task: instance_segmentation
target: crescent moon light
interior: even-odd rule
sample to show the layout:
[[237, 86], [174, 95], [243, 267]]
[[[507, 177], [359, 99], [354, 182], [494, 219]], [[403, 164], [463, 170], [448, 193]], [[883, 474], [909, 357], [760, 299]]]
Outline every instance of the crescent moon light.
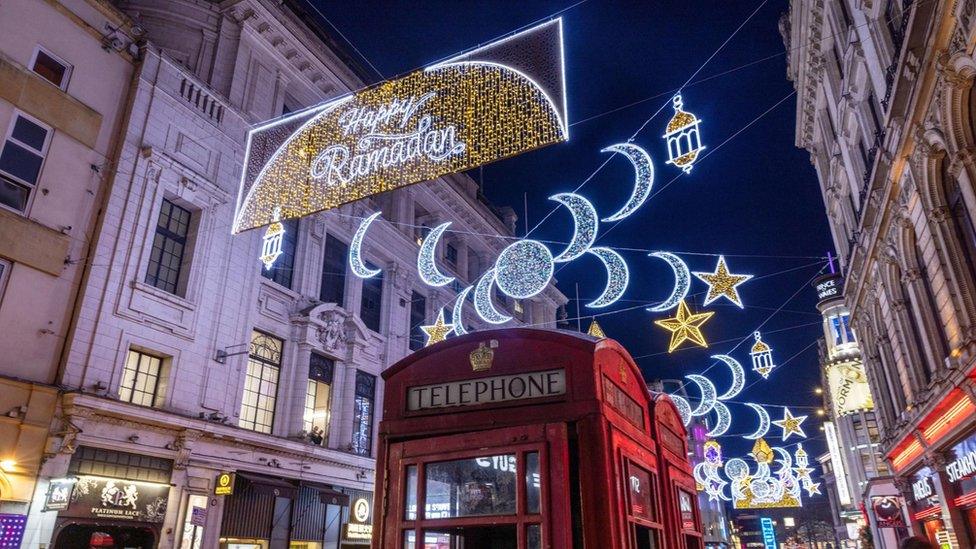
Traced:
[[766, 435], [770, 427], [770, 417], [767, 411], [757, 404], [751, 403], [745, 403], [745, 405], [756, 411], [760, 419], [760, 424], [757, 430], [753, 433], [749, 435], [743, 435], [743, 438], [751, 440], [756, 440]]
[[505, 315], [497, 310], [491, 300], [491, 288], [494, 280], [495, 270], [491, 269], [484, 273], [475, 286], [474, 295], [474, 301], [475, 309], [479, 316], [486, 322], [493, 324], [502, 324], [511, 320], [513, 317]]
[[783, 467], [783, 471], [791, 471], [793, 461], [792, 456], [788, 451], [781, 447], [775, 447], [775, 446], [771, 448], [784, 459], [779, 460]]
[[727, 432], [731, 425], [731, 414], [729, 409], [724, 403], [716, 401], [713, 408], [717, 415], [718, 420], [714, 428], [705, 435], [711, 437], [718, 437], [723, 435]]
[[694, 374], [685, 376], [685, 377], [697, 385], [701, 394], [701, 402], [697, 408], [692, 411], [692, 416], [703, 416], [712, 410], [717, 400], [717, 392], [713, 383], [708, 379], [701, 375]]
[[596, 299], [585, 306], [592, 308], [602, 308], [613, 304], [622, 297], [629, 284], [629, 270], [626, 263], [621, 255], [612, 249], [601, 247], [587, 249], [587, 251], [599, 258], [607, 270], [608, 280], [602, 294]]
[[671, 295], [664, 301], [653, 307], [646, 309], [650, 312], [661, 312], [669, 310], [677, 306], [681, 301], [685, 299], [689, 291], [691, 283], [691, 278], [689, 269], [685, 262], [676, 255], [668, 252], [652, 252], [649, 256], [657, 257], [667, 262], [674, 272], [675, 280], [675, 285]]
[[579, 257], [587, 251], [596, 239], [599, 220], [595, 207], [587, 199], [580, 195], [572, 193], [559, 193], [549, 198], [567, 207], [574, 218], [574, 232], [569, 244], [565, 250], [553, 259], [554, 262], [569, 262]]
[[360, 226], [354, 235], [349, 248], [349, 260], [351, 269], [356, 276], [362, 278], [372, 278], [381, 272], [381, 269], [371, 269], [365, 265], [362, 259], [361, 248], [363, 240], [367, 230], [372, 222], [381, 215], [381, 212], [376, 212], [363, 220]]
[[611, 216], [602, 219], [603, 222], [614, 222], [625, 218], [641, 207], [650, 195], [654, 179], [654, 168], [649, 154], [641, 147], [628, 143], [620, 143], [604, 148], [600, 152], [613, 152], [621, 154], [627, 157], [634, 167], [636, 172], [635, 185], [631, 196], [622, 208]]
[[718, 354], [710, 357], [713, 359], [720, 360], [728, 366], [732, 374], [733, 379], [732, 384], [728, 391], [717, 398], [720, 400], [728, 400], [738, 395], [743, 390], [745, 383], [745, 371], [741, 364], [731, 356]]
[[435, 261], [435, 253], [436, 247], [443, 233], [451, 224], [451, 222], [446, 222], [432, 229], [424, 239], [419, 249], [417, 264], [419, 275], [422, 281], [431, 286], [436, 287], [444, 286], [454, 281], [455, 277], [445, 275], [438, 270]]
[[679, 395], [669, 394], [669, 396], [674, 403], [682, 420], [684, 425], [687, 426], [691, 419], [692, 415], [691, 414], [692, 410], [688, 401]]
[[453, 309], [451, 322], [454, 324], [454, 330], [456, 335], [460, 336], [468, 333], [463, 324], [462, 311], [465, 300], [470, 292], [473, 288], [472, 286], [468, 286], [458, 294]]

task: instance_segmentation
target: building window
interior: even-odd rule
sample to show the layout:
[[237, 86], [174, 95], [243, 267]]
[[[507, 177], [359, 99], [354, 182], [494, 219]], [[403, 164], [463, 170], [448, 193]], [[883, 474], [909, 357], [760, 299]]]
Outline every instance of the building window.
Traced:
[[9, 278], [9, 273], [11, 269], [11, 263], [5, 260], [0, 259], [0, 301], [3, 297], [7, 279]]
[[67, 87], [71, 71], [71, 65], [57, 57], [40, 47], [37, 47], [30, 65], [31, 70], [46, 80], [47, 80], [64, 91]]
[[375, 385], [376, 377], [357, 370], [356, 375], [353, 426], [353, 432], [351, 446], [352, 451], [359, 455], [370, 456], [372, 448], [372, 428], [374, 413]]
[[[363, 280], [362, 288], [360, 317], [366, 327], [376, 332], [380, 332], [381, 310], [383, 287], [383, 274], [382, 272], [377, 275]], [[376, 269], [376, 267], [368, 262], [365, 263], [368, 269]]]
[[239, 427], [265, 433], [271, 433], [273, 424], [282, 353], [283, 343], [281, 339], [257, 331], [253, 331], [250, 346], [247, 373], [239, 421]]
[[191, 218], [191, 212], [163, 198], [157, 223], [146, 279], [146, 283], [167, 292], [177, 294], [179, 287], [183, 270]]
[[49, 144], [51, 133], [50, 129], [18, 113], [14, 118], [0, 154], [0, 203], [19, 212], [26, 211], [31, 194], [39, 179], [42, 166]]
[[344, 291], [345, 287], [348, 250], [348, 246], [344, 243], [331, 235], [327, 235], [324, 252], [323, 267], [321, 278], [320, 295], [320, 301], [327, 303], [334, 303], [344, 307]]
[[960, 245], [964, 251], [961, 255], [971, 281], [976, 279], [976, 266], [973, 261], [976, 257], [976, 229], [965, 202], [958, 181], [950, 173], [948, 169], [949, 164], [948, 160], [942, 160], [942, 187], [946, 202], [952, 217], [951, 223], [953, 231]]
[[170, 483], [173, 461], [141, 454], [129, 453], [85, 446], [80, 446], [72, 456], [68, 468], [68, 476], [88, 475], [158, 483]]
[[289, 219], [281, 222], [285, 230], [282, 240], [281, 254], [275, 261], [270, 269], [261, 268], [261, 274], [266, 278], [284, 287], [291, 289], [292, 285], [298, 236], [299, 224], [298, 219]]
[[308, 440], [314, 444], [326, 447], [328, 441], [330, 420], [331, 385], [333, 380], [334, 364], [333, 360], [313, 352], [310, 357], [309, 368], [309, 377], [306, 395], [304, 417], [304, 428]]
[[448, 243], [445, 248], [445, 258], [446, 262], [452, 266], [456, 267], [458, 258], [458, 251], [456, 247], [452, 244]]
[[424, 347], [427, 339], [425, 334], [421, 327], [426, 322], [426, 297], [415, 291], [411, 295], [410, 320], [410, 334], [409, 349], [415, 351]]
[[153, 406], [157, 404], [158, 390], [162, 359], [136, 350], [130, 350], [124, 368], [119, 393], [120, 400], [143, 406]]

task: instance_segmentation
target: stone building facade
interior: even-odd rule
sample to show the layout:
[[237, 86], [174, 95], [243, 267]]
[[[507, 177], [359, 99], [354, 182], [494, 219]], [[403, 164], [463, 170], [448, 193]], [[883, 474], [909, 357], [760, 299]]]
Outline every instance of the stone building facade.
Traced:
[[976, 535], [970, 475], [958, 468], [959, 459], [967, 457], [976, 425], [973, 384], [976, 329], [976, 187], [974, 94], [973, 90], [976, 5], [973, 1], [909, 1], [794, 0], [781, 25], [789, 58], [788, 74], [797, 87], [797, 145], [808, 150], [821, 185], [832, 234], [846, 280], [844, 295], [860, 343], [869, 382], [876, 399], [882, 449], [900, 487], [912, 531], [951, 546], [970, 547]]
[[107, 193], [115, 162], [120, 128], [137, 54], [121, 13], [99, 2], [41, 2], [34, 0], [13, 0], [0, 4], [0, 206], [0, 436], [0, 528], [6, 542], [17, 537], [30, 506], [59, 392], [56, 382], [70, 332], [72, 315], [95, 233], [97, 212]]
[[[284, 252], [270, 270], [260, 264], [261, 231], [230, 235], [248, 127], [365, 86], [364, 74], [299, 3], [264, 0], [119, 0], [111, 4], [98, 0], [24, 0], [62, 8], [67, 4], [109, 11], [121, 19], [116, 26], [139, 31], [127, 101], [121, 100], [120, 140], [85, 265], [84, 280], [56, 377], [61, 394], [30, 509], [25, 548], [106, 535], [117, 543], [141, 547], [355, 547], [370, 543], [362, 522], [350, 529], [350, 508], [372, 503], [375, 436], [384, 392], [380, 372], [425, 342], [419, 325], [431, 324], [440, 307], [449, 307], [458, 291], [482, 274], [513, 235], [516, 215], [487, 203], [473, 179], [463, 175], [448, 176], [287, 223]], [[417, 246], [428, 228], [447, 220], [455, 222], [439, 248], [439, 265], [458, 278], [456, 286], [429, 288], [416, 273]], [[566, 298], [552, 287], [528, 301], [496, 300], [518, 323], [551, 328]], [[373, 279], [358, 279], [347, 267], [348, 246], [362, 218], [381, 210], [385, 222], [373, 224], [363, 258], [383, 272]], [[473, 314], [463, 320], [470, 330], [484, 327]]]

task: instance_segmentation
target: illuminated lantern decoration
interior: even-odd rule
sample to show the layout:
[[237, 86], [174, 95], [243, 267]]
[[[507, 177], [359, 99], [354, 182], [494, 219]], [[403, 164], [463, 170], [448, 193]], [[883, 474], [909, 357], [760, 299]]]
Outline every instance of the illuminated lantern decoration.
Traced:
[[263, 238], [263, 242], [262, 253], [260, 258], [266, 269], [271, 269], [275, 261], [282, 254], [282, 245], [285, 229], [283, 225], [280, 221], [281, 211], [281, 207], [276, 207], [273, 213], [273, 221], [269, 226]]
[[699, 154], [705, 147], [701, 145], [699, 125], [701, 121], [694, 115], [683, 110], [682, 96], [678, 94], [672, 99], [674, 114], [666, 128], [666, 132], [663, 137], [667, 143], [669, 158], [668, 163], [680, 168], [686, 173], [690, 173], [694, 163], [697, 159]]
[[760, 332], [754, 332], [755, 342], [751, 350], [750, 355], [752, 360], [753, 370], [760, 374], [764, 379], [768, 379], [768, 376], [775, 367], [772, 358], [772, 348], [762, 341]]

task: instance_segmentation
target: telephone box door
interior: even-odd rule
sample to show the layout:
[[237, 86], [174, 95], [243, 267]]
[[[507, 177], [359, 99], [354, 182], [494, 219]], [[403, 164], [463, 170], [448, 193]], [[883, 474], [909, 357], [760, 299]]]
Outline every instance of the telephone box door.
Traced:
[[386, 518], [383, 535], [388, 547], [407, 549], [477, 549], [503, 546], [533, 549], [568, 547], [572, 545], [568, 484], [567, 430], [564, 423], [517, 427], [415, 440], [391, 444], [386, 474], [389, 479]]

